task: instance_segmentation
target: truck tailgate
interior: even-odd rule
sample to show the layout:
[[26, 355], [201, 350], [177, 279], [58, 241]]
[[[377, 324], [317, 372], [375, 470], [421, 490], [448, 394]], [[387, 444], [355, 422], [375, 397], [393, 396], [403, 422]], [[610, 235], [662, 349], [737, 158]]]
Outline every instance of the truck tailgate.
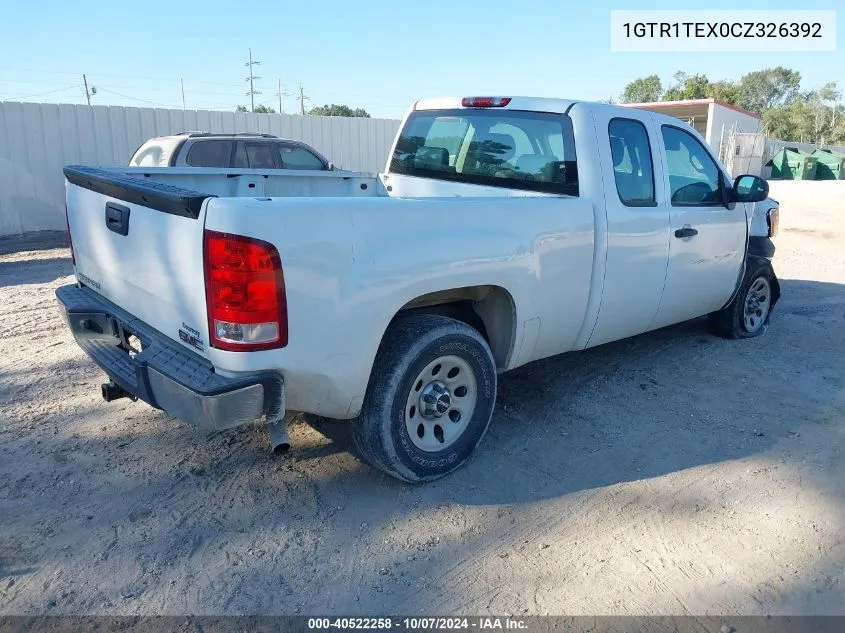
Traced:
[[206, 357], [208, 332], [204, 282], [203, 253], [203, 232], [206, 195], [201, 193], [88, 167], [65, 167], [68, 221], [78, 281], [163, 334]]

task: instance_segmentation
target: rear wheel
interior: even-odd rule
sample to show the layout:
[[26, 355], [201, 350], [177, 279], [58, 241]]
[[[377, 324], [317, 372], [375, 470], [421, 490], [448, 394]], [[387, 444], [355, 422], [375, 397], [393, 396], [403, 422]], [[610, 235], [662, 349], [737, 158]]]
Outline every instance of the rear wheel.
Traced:
[[745, 276], [743, 283], [731, 303], [723, 310], [709, 314], [709, 327], [714, 333], [727, 338], [749, 338], [759, 336], [767, 330], [772, 309], [777, 299], [777, 282], [770, 264], [766, 262], [758, 266]]
[[394, 477], [409, 482], [432, 480], [447, 474], [464, 463], [486, 432], [494, 409], [497, 381], [495, 364], [489, 346], [476, 330], [462, 322], [438, 315], [418, 314], [398, 318], [387, 331], [375, 361], [361, 414], [353, 423], [352, 434], [357, 450], [367, 462]]

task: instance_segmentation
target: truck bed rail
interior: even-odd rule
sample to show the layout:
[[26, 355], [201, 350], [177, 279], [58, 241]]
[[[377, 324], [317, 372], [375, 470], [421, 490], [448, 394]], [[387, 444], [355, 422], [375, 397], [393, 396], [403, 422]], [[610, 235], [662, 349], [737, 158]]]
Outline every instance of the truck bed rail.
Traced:
[[104, 195], [166, 213], [194, 219], [198, 219], [204, 200], [215, 196], [150, 180], [142, 179], [94, 167], [71, 165], [64, 168], [64, 175], [70, 183]]

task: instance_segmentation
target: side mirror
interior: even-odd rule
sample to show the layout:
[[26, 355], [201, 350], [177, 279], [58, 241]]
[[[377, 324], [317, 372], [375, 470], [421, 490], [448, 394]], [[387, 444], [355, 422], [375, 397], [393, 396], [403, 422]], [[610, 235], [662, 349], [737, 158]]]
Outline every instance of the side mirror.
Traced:
[[335, 169], [333, 162], [328, 162], [327, 166], [327, 170], [330, 171], [334, 171]]
[[764, 179], [754, 175], [746, 174], [737, 177], [734, 182], [733, 193], [732, 198], [734, 202], [750, 203], [757, 202], [764, 200], [768, 197], [769, 189], [768, 182]]

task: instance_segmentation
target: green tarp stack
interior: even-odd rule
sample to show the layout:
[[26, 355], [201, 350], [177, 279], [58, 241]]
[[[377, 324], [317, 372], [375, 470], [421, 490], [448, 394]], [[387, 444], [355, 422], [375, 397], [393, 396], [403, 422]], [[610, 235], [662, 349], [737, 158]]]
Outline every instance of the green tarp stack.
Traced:
[[815, 180], [845, 180], [845, 154], [840, 153], [833, 150], [825, 149], [817, 149], [812, 155], [817, 161]]
[[817, 165], [817, 158], [812, 155], [797, 148], [791, 147], [786, 147], [781, 150], [771, 159], [765, 164], [772, 168], [771, 175], [771, 179], [810, 180], [814, 179]]

